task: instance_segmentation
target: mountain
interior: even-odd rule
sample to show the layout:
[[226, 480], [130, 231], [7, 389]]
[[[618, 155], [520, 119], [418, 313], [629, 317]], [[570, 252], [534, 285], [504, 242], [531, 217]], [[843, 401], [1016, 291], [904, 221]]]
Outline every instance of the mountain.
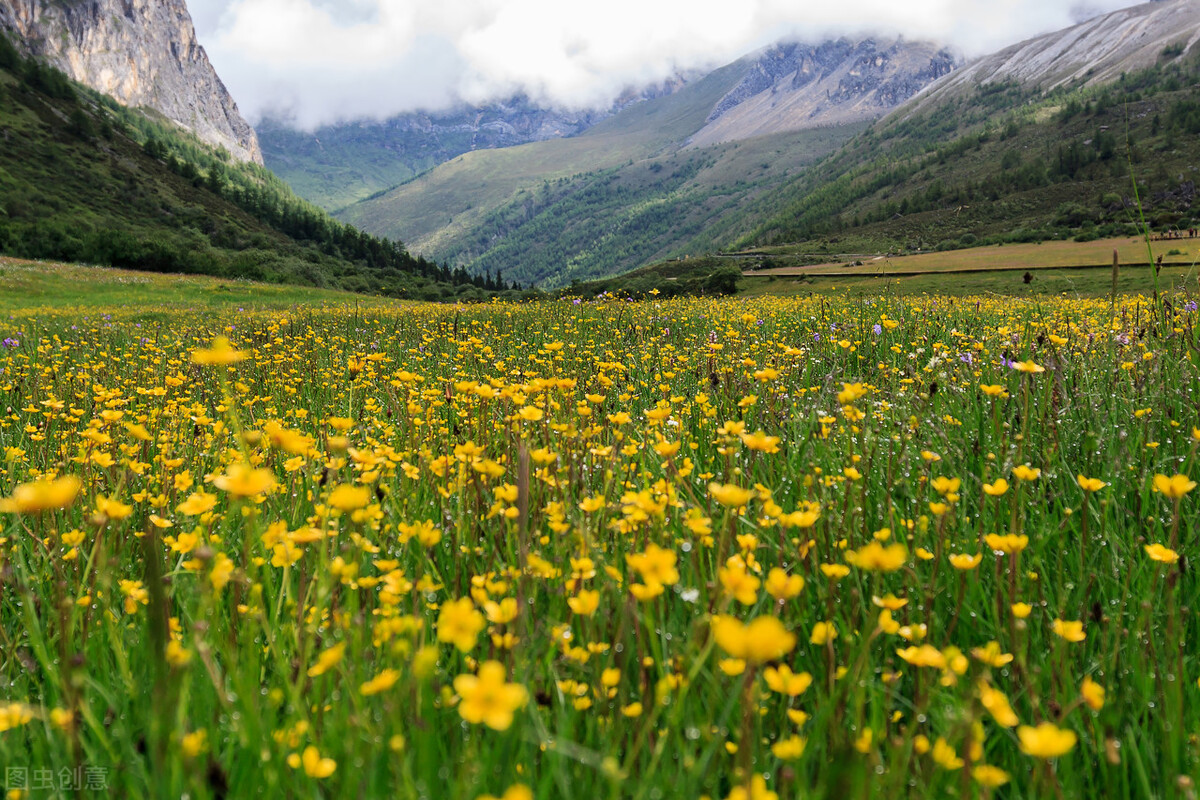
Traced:
[[1043, 35], [974, 62], [935, 83], [827, 160], [746, 212], [760, 221], [755, 229], [725, 244], [735, 247], [789, 244], [789, 253], [862, 253], [967, 246], [977, 244], [1134, 233], [1140, 209], [1155, 230], [1193, 227], [1200, 152], [1200, 0], [1164, 0], [1113, 12], [1064, 30]]
[[122, 106], [112, 98], [75, 83], [58, 70], [22, 53], [0, 32], [0, 190], [0, 253], [12, 256], [83, 262], [157, 272], [200, 273], [226, 278], [300, 284], [427, 299], [482, 299], [496, 290], [498, 281], [457, 273], [408, 254], [398, 242], [375, 238], [340, 222], [295, 196], [280, 179], [252, 162], [239, 162], [158, 115]]
[[[862, 120], [880, 116], [894, 103], [906, 99], [954, 63], [950, 54], [922, 42], [842, 41], [822, 47], [782, 46], [753, 54], [712, 72], [667, 95], [630, 106], [573, 137], [465, 153], [393, 189], [341, 210], [338, 217], [375, 233], [403, 238], [415, 251], [471, 269], [500, 268], [499, 254], [508, 253], [503, 268], [508, 276], [549, 285], [637, 266], [652, 258], [683, 253], [704, 241], [748, 198], [785, 179], [861, 129]], [[698, 238], [687, 243], [670, 229], [683, 222]], [[600, 180], [612, 191], [598, 191], [591, 181]]]
[[1154, 66], [1161, 61], [1163, 48], [1175, 46], [1189, 51], [1200, 39], [1200, 4], [1191, 0], [1159, 0], [1101, 15], [1072, 27], [1027, 40], [975, 61], [933, 87], [915, 102], [905, 106], [900, 116], [909, 116], [971, 94], [980, 86], [1009, 83], [1046, 92], [1062, 88], [1076, 88], [1111, 83], [1124, 74]]
[[738, 85], [716, 104], [703, 127], [688, 140], [693, 147], [740, 140], [762, 135], [876, 119], [911, 97], [933, 81], [952, 72], [959, 62], [950, 51], [922, 42], [864, 40], [855, 42], [844, 39], [814, 45], [795, 43], [775, 45], [756, 59]]
[[185, 0], [0, 0], [0, 30], [7, 31], [26, 53], [56, 66], [71, 78], [128, 106], [153, 109], [212, 145], [225, 148], [236, 160], [263, 163], [256, 133], [241, 116], [234, 101], [198, 43]]
[[523, 95], [483, 106], [460, 106], [436, 112], [407, 112], [382, 121], [360, 120], [324, 126], [314, 132], [297, 131], [286, 119], [266, 118], [256, 126], [266, 165], [291, 185], [303, 197], [332, 211], [394, 186], [463, 153], [573, 136], [635, 103], [670, 94], [685, 84], [689, 77], [680, 75], [644, 89], [627, 91], [605, 110], [567, 110], [542, 107]]

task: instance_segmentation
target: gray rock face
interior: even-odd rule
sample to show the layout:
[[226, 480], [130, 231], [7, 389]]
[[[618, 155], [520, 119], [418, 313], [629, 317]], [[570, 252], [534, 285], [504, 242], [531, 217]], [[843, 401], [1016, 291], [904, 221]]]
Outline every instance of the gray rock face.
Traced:
[[973, 93], [979, 86], [1010, 81], [1047, 91], [1065, 85], [1097, 85], [1115, 80], [1123, 73], [1145, 68], [1178, 56], [1195, 52], [1200, 46], [1200, 0], [1162, 0], [1122, 9], [1089, 19], [1075, 26], [1033, 38], [972, 62], [921, 94], [895, 113], [901, 119], [940, 103]]
[[756, 56], [744, 78], [714, 106], [705, 127], [692, 138], [692, 145], [705, 145], [783, 131], [875, 119], [920, 92], [927, 85], [957, 68], [958, 59], [949, 51], [924, 42], [862, 40], [855, 42], [845, 38], [816, 45], [789, 43], [775, 45]]
[[226, 148], [235, 159], [263, 163], [258, 141], [198, 43], [185, 0], [0, 0], [0, 25], [28, 53], [51, 63], [75, 80], [108, 95], [127, 106], [152, 108], [209, 143]]

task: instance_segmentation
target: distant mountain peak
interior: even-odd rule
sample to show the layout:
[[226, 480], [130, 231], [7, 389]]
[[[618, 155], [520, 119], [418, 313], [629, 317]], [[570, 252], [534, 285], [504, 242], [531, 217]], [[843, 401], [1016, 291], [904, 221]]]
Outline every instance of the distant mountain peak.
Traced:
[[960, 60], [950, 51], [930, 43], [868, 38], [855, 41], [844, 37], [813, 45], [797, 42], [780, 42], [749, 58], [751, 63], [743, 79], [714, 106], [704, 127], [691, 138], [691, 145], [702, 146], [779, 132], [876, 119], [921, 91], [924, 87], [955, 69]]

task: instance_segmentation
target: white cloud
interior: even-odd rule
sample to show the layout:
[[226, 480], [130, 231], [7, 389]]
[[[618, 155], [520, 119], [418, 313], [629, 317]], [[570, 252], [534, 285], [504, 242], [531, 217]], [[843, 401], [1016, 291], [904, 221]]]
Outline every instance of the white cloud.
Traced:
[[304, 128], [340, 119], [383, 118], [405, 110], [443, 108], [461, 100], [482, 102], [523, 91], [542, 102], [577, 108], [606, 105], [625, 88], [650, 84], [677, 71], [716, 66], [783, 37], [816, 41], [839, 34], [890, 34], [941, 42], [969, 55], [980, 55], [1036, 34], [1061, 28], [1089, 15], [1133, 4], [1126, 0], [910, 0], [843, 0], [837, 3], [780, 0], [606, 0], [602, 3], [574, 0], [190, 0], [201, 42], [247, 116], [253, 120], [270, 111], [289, 110]]

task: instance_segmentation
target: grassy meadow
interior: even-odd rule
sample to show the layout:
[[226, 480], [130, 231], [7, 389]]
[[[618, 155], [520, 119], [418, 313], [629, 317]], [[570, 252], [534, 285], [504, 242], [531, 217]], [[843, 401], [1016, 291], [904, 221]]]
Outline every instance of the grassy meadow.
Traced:
[[453, 306], [395, 302], [250, 285], [105, 284], [133, 273], [68, 273], [6, 261], [0, 322], [0, 753], [10, 798], [77, 794], [32, 783], [41, 770], [76, 770], [94, 779], [82, 795], [134, 797], [695, 798], [754, 800], [820, 797], [1194, 798], [1200, 765], [1200, 623], [1194, 555], [1200, 375], [1196, 304], [1185, 294], [1118, 298], [856, 295]]

